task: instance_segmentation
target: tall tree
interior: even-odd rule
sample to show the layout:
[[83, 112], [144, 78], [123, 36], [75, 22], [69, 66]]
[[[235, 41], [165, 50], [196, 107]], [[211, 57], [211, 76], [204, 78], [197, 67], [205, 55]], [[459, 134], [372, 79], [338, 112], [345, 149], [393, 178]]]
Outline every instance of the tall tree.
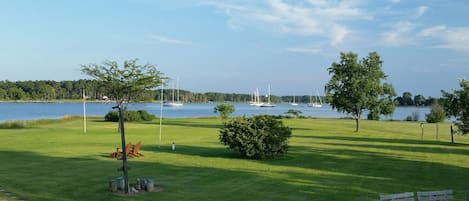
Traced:
[[163, 83], [162, 73], [158, 71], [154, 65], [150, 64], [141, 65], [137, 63], [137, 59], [124, 61], [123, 66], [121, 68], [116, 61], [105, 61], [102, 65], [96, 64], [82, 65], [82, 72], [92, 77], [96, 80], [99, 81], [105, 85], [109, 96], [116, 101], [117, 105], [116, 107], [119, 111], [119, 128], [121, 135], [122, 155], [123, 167], [122, 165], [125, 187], [125, 193], [129, 193], [128, 173], [127, 160], [125, 150], [126, 143], [125, 142], [125, 134], [123, 114], [130, 102], [139, 100], [143, 97], [145, 92], [158, 86]]
[[392, 97], [396, 95], [392, 85], [382, 82], [387, 77], [381, 69], [383, 62], [377, 52], [372, 52], [365, 58], [359, 61], [356, 54], [352, 52], [345, 53], [341, 52], [340, 57], [341, 61], [339, 63], [333, 62], [328, 70], [332, 76], [330, 80], [326, 85], [326, 101], [336, 110], [353, 115], [356, 121], [356, 131], [360, 131], [359, 122], [363, 111], [367, 109], [371, 113], [388, 115], [393, 113], [394, 109], [394, 105]]
[[469, 133], [469, 81], [462, 79], [459, 82], [461, 89], [453, 89], [453, 93], [447, 92], [442, 89], [442, 95], [441, 102], [447, 116], [450, 117], [452, 116], [456, 118], [456, 124], [460, 133], [465, 134]]
[[413, 98], [412, 95], [413, 97], [412, 93], [408, 92], [404, 92], [402, 96], [403, 100], [403, 104], [407, 106], [415, 105], [414, 104], [412, 98]]
[[414, 102], [413, 100], [415, 106], [424, 106], [426, 102], [426, 98], [422, 95], [418, 94], [420, 95], [416, 95], [414, 98]]

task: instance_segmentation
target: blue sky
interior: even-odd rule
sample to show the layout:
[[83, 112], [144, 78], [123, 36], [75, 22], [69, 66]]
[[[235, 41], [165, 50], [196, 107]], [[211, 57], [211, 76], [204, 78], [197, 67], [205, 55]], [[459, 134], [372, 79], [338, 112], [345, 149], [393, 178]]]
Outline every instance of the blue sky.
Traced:
[[87, 77], [79, 71], [81, 64], [100, 63], [105, 60], [115, 60], [120, 61], [137, 58], [143, 63], [151, 63], [168, 76], [179, 80], [179, 87], [197, 92], [217, 91], [222, 92], [251, 93], [259, 86], [261, 93], [266, 93], [268, 84], [272, 85], [272, 93], [278, 95], [290, 95], [309, 94], [321, 91], [330, 77], [327, 70], [331, 63], [339, 60], [339, 52], [352, 51], [363, 57], [376, 50], [384, 62], [383, 69], [399, 95], [406, 91], [427, 96], [440, 96], [440, 91], [458, 87], [458, 78], [469, 78], [469, 3], [464, 1], [420, 0], [346, 0], [342, 1], [312, 0], [192, 0], [165, 1], [135, 0], [87, 0], [73, 1], [51, 0], [0, 0], [0, 80], [75, 80]]

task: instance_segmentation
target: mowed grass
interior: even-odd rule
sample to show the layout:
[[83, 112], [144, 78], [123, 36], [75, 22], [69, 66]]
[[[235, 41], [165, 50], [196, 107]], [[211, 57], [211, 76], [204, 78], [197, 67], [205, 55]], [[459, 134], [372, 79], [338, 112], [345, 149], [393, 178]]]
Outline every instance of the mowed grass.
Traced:
[[[354, 132], [354, 121], [341, 119], [283, 119], [284, 123], [293, 129], [289, 152], [285, 155], [274, 159], [258, 160], [241, 159], [218, 142], [218, 133], [221, 123], [220, 119], [200, 118], [186, 119], [164, 119], [162, 142], [158, 145], [159, 125], [157, 121], [149, 123], [125, 123], [126, 140], [135, 143], [141, 139], [143, 157], [129, 159], [131, 184], [135, 182], [136, 178], [152, 178], [164, 191], [129, 197], [117, 196], [108, 191], [108, 182], [123, 173], [117, 171], [123, 162], [107, 157], [121, 142], [116, 123], [103, 122], [96, 119], [88, 121], [88, 132], [83, 134], [82, 120], [76, 119], [52, 121], [24, 129], [0, 129], [0, 187], [20, 199], [29, 200], [252, 200], [326, 200], [349, 201], [378, 200], [379, 194], [454, 189], [455, 200], [465, 200], [466, 191], [469, 187], [469, 138], [458, 135], [454, 137], [457, 144], [450, 145], [449, 124], [440, 124], [438, 140], [435, 134], [435, 125], [425, 124], [425, 136], [421, 139], [420, 123], [410, 122], [362, 121], [360, 133]], [[173, 141], [178, 145], [174, 153], [170, 148]]]

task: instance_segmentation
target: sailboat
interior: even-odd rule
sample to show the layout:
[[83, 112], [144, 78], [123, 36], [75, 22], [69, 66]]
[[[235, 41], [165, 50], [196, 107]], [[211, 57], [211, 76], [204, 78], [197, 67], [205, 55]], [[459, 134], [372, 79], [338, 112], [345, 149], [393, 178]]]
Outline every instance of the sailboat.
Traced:
[[271, 89], [269, 84], [268, 89], [268, 96], [267, 94], [268, 101], [267, 103], [263, 103], [259, 106], [262, 107], [275, 107], [276, 105], [271, 103], [270, 96], [271, 98]]
[[293, 102], [290, 104], [293, 106], [298, 106], [298, 103], [295, 102], [295, 96], [293, 96]]
[[255, 92], [254, 90], [254, 94], [253, 99], [249, 104], [249, 105], [259, 107], [264, 103], [261, 103], [261, 100], [259, 96], [259, 90], [257, 87]]
[[183, 103], [179, 101], [179, 80], [178, 78], [177, 85], [177, 91], [176, 102], [175, 99], [174, 87], [173, 85], [172, 94], [172, 101], [170, 102], [164, 102], [163, 105], [167, 107], [182, 107], [183, 105]]
[[253, 99], [249, 104], [249, 105], [254, 106], [261, 106], [263, 103], [260, 102], [259, 91], [257, 87], [252, 98]]
[[322, 102], [321, 97], [320, 97], [318, 92], [316, 92], [316, 96], [314, 98], [314, 102], [311, 102], [311, 96], [310, 99], [310, 104], [308, 105], [309, 107], [320, 108], [322, 107]]

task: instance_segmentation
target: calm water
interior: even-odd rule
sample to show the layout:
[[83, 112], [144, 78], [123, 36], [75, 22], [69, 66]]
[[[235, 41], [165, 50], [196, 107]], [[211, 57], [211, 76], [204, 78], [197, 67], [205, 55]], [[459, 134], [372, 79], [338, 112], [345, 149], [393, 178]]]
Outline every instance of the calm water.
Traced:
[[[66, 115], [83, 115], [83, 103], [0, 103], [0, 122], [11, 120], [25, 120], [45, 118], [60, 118]], [[348, 115], [334, 111], [329, 105], [325, 105], [321, 108], [312, 108], [305, 105], [293, 106], [289, 104], [277, 104], [277, 107], [271, 108], [262, 108], [250, 106], [245, 103], [235, 103], [235, 111], [232, 116], [240, 116], [244, 115], [248, 116], [262, 114], [278, 115], [283, 114], [290, 109], [300, 110], [304, 116], [335, 118], [344, 117]], [[194, 104], [185, 103], [183, 107], [177, 108], [164, 107], [163, 112], [163, 117], [168, 118], [197, 117], [202, 117], [217, 116], [217, 114], [213, 113], [213, 109], [218, 103]], [[388, 117], [384, 117], [384, 119], [390, 119], [403, 120], [406, 116], [418, 113], [421, 121], [425, 118], [425, 114], [430, 113], [430, 108], [420, 107], [398, 107], [392, 116]], [[86, 112], [87, 116], [103, 116], [116, 104], [112, 103], [86, 103]], [[160, 114], [160, 107], [159, 103], [141, 103], [129, 105], [129, 108], [135, 110], [144, 109], [157, 116]], [[361, 117], [366, 119], [366, 113]]]

